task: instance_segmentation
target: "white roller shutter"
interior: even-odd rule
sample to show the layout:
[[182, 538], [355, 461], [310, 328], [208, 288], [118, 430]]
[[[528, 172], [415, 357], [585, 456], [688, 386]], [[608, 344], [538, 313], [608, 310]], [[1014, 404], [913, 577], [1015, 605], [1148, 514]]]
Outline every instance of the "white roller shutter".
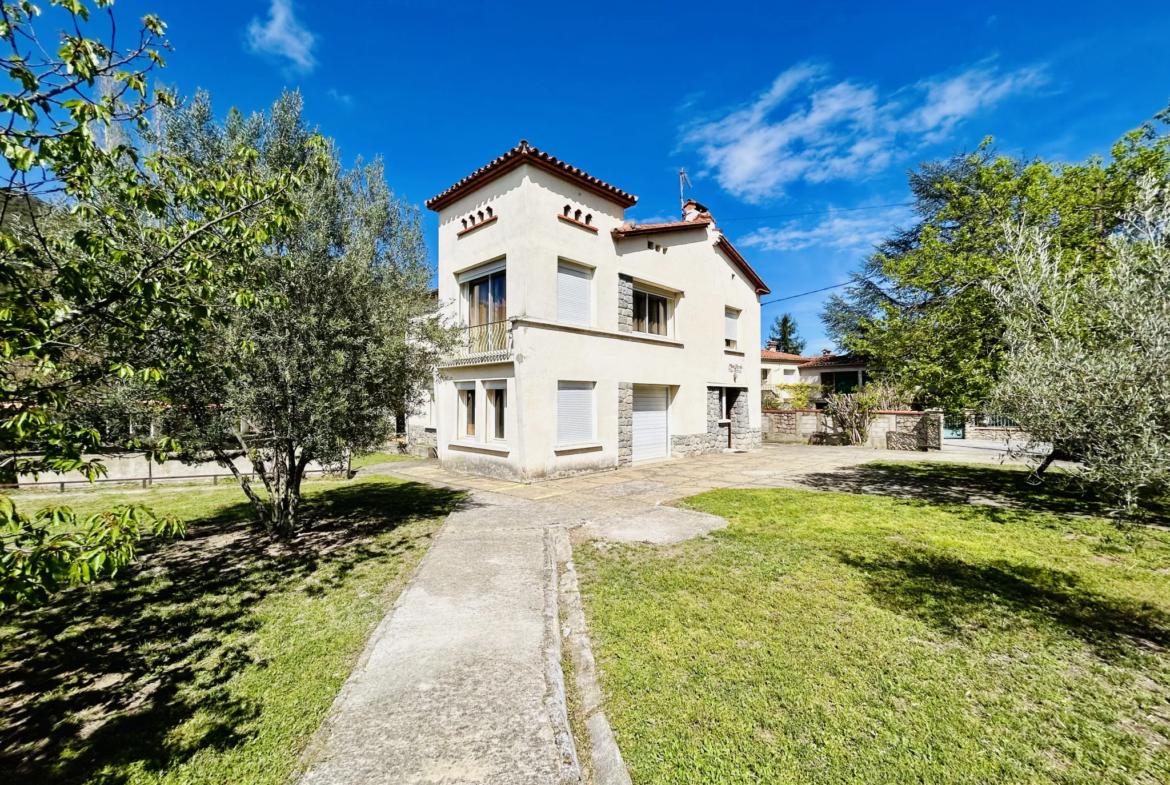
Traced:
[[668, 439], [668, 391], [666, 387], [636, 386], [634, 388], [632, 460], [638, 461], [669, 456]]
[[576, 324], [587, 325], [591, 324], [591, 276], [587, 270], [559, 263], [557, 273], [557, 317], [559, 321]]
[[738, 318], [739, 312], [733, 309], [725, 308], [725, 340], [731, 342], [728, 346], [735, 346], [738, 338]]
[[558, 386], [557, 407], [557, 445], [569, 445], [590, 442], [594, 440], [593, 415], [593, 384], [580, 382], [560, 382]]

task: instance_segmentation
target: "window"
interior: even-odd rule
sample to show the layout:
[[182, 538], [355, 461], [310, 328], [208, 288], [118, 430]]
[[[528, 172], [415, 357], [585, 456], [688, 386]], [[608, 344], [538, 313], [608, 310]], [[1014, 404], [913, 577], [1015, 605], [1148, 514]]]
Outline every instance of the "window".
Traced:
[[858, 371], [846, 371], [844, 372], [822, 372], [820, 376], [822, 386], [826, 391], [840, 394], [856, 392], [858, 388]]
[[459, 386], [459, 413], [457, 438], [464, 439], [476, 439], [476, 391], [473, 383]]
[[634, 318], [633, 331], [655, 335], [668, 336], [668, 301], [665, 297], [643, 291], [634, 290]]
[[591, 271], [559, 262], [557, 272], [557, 317], [559, 321], [576, 324], [589, 325], [592, 320], [591, 295]]
[[739, 311], [729, 308], [725, 308], [725, 348], [736, 349], [738, 342], [738, 321]]
[[569, 445], [590, 442], [594, 439], [594, 428], [593, 383], [585, 382], [558, 382], [557, 401], [557, 445]]
[[796, 369], [789, 368], [785, 368], [783, 372], [785, 376], [790, 376], [795, 374], [796, 373]]
[[507, 334], [506, 325], [506, 270], [502, 268], [497, 271], [470, 280], [463, 284], [464, 297], [467, 304], [468, 329], [468, 349], [470, 353], [482, 353], [500, 350], [506, 347]]
[[491, 441], [506, 441], [507, 400], [506, 381], [500, 381], [487, 381], [483, 383], [490, 412], [489, 433], [487, 438]]

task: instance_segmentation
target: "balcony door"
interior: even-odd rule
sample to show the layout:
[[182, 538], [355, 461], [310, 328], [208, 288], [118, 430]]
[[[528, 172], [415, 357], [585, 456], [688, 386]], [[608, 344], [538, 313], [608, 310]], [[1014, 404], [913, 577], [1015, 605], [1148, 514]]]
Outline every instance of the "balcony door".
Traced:
[[467, 289], [469, 335], [469, 348], [472, 353], [495, 351], [505, 348], [506, 332], [506, 271], [502, 270], [469, 281], [466, 285]]

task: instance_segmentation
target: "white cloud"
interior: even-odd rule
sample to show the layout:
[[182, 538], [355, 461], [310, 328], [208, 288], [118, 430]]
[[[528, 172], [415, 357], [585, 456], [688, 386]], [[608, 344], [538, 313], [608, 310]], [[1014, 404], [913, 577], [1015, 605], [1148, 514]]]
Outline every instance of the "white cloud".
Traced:
[[315, 36], [296, 19], [291, 0], [271, 0], [267, 22], [262, 23], [259, 18], [253, 18], [248, 27], [247, 34], [248, 48], [254, 53], [275, 55], [289, 60], [292, 67], [303, 72], [309, 72], [316, 66], [317, 62], [312, 52], [315, 42]]
[[911, 211], [906, 206], [878, 209], [863, 214], [855, 213], [840, 213], [828, 215], [811, 227], [804, 221], [791, 221], [779, 227], [762, 227], [737, 240], [736, 245], [758, 248], [765, 251], [796, 251], [811, 247], [830, 248], [842, 251], [871, 251], [876, 244], [890, 235], [895, 227], [907, 223], [911, 216]]
[[327, 92], [327, 95], [336, 102], [347, 108], [351, 106], [353, 102], [353, 97], [348, 94], [343, 94], [334, 88], [330, 88]]
[[1031, 89], [1044, 81], [1043, 70], [1032, 68], [1003, 73], [989, 64], [973, 67], [955, 76], [930, 78], [883, 97], [877, 87], [848, 80], [832, 82], [825, 67], [804, 62], [780, 74], [766, 91], [751, 103], [694, 123], [684, 129], [683, 144], [698, 149], [707, 171], [727, 191], [752, 203], [783, 195], [786, 185], [801, 180], [812, 183], [865, 176], [888, 167], [895, 159], [921, 145], [944, 140], [960, 122], [1012, 95]]

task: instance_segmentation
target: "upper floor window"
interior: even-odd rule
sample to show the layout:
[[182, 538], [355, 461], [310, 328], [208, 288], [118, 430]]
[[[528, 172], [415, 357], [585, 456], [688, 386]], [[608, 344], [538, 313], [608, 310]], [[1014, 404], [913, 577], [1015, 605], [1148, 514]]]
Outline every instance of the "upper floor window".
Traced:
[[464, 284], [466, 301], [468, 305], [468, 323], [472, 326], [484, 325], [497, 322], [503, 322], [506, 318], [506, 270], [501, 270], [470, 280]]
[[462, 284], [462, 297], [465, 305], [468, 327], [467, 350], [473, 353], [480, 353], [501, 350], [506, 347], [507, 334], [506, 315], [506, 268], [502, 264], [479, 275], [472, 273], [466, 276]]
[[562, 262], [558, 263], [557, 276], [557, 317], [559, 321], [588, 326], [592, 321], [591, 288], [592, 289], [591, 270]]
[[736, 349], [738, 344], [738, 323], [739, 311], [731, 308], [725, 308], [725, 348]]
[[669, 335], [669, 300], [663, 296], [644, 291], [635, 290], [633, 297], [633, 331], [654, 335], [665, 336]]

